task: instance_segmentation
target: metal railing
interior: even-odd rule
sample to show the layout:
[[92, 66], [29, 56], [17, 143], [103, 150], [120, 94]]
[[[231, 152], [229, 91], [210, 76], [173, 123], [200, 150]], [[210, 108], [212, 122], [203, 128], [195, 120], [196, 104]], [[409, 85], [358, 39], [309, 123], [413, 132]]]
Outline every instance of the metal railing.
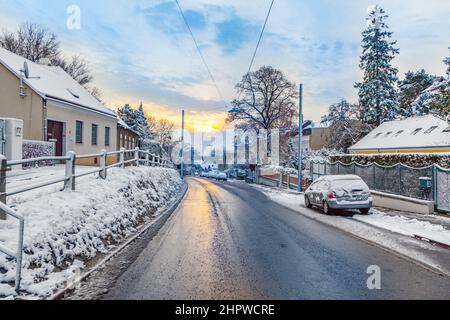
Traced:
[[[152, 167], [174, 168], [172, 162], [158, 155], [152, 154], [148, 151], [137, 149], [127, 150], [123, 148], [119, 151], [108, 152], [104, 149], [100, 153], [92, 154], [78, 155], [71, 150], [66, 156], [60, 157], [47, 157], [9, 161], [2, 155], [0, 155], [0, 220], [10, 216], [19, 220], [20, 224], [19, 229], [19, 235], [17, 252], [0, 245], [0, 252], [1, 252], [15, 259], [17, 263], [15, 286], [16, 293], [19, 293], [20, 287], [22, 263], [23, 244], [24, 232], [24, 218], [6, 205], [7, 197], [19, 194], [59, 183], [64, 183], [64, 187], [61, 191], [67, 190], [76, 191], [76, 179], [93, 174], [99, 174], [100, 179], [106, 179], [108, 170], [117, 167], [124, 168], [129, 165], [134, 165], [138, 167], [141, 165]], [[12, 167], [17, 166], [21, 166], [32, 163], [39, 163], [43, 161], [60, 162], [65, 162], [65, 175], [62, 177], [30, 185], [10, 191], [6, 191], [6, 172]], [[85, 172], [76, 173], [76, 164], [77, 160], [91, 159], [96, 158], [100, 159], [98, 168], [93, 169]], [[108, 166], [108, 157], [115, 157], [120, 160]]]
[[[19, 220], [19, 229], [18, 244], [16, 252], [10, 249], [5, 247], [0, 244], [0, 251], [10, 257], [16, 259], [16, 266], [15, 289], [16, 293], [18, 293], [20, 289], [21, 274], [22, 268], [23, 241], [24, 237], [24, 218], [6, 205], [0, 201], [0, 209], [5, 216], [7, 215]], [[0, 155], [0, 160], [1, 164], [6, 164], [7, 160], [3, 155]], [[6, 172], [2, 171], [1, 180], [5, 180], [5, 176]]]
[[[0, 165], [0, 169], [5, 171], [9, 168], [16, 166], [20, 166], [32, 163], [38, 163], [44, 161], [51, 161], [60, 162], [65, 161], [66, 170], [65, 176], [31, 185], [10, 191], [6, 191], [6, 178], [3, 182], [3, 188], [0, 184], [0, 201], [6, 204], [6, 197], [19, 194], [36, 189], [64, 182], [64, 190], [76, 190], [76, 179], [93, 174], [99, 174], [100, 178], [106, 179], [107, 174], [107, 170], [117, 167], [124, 168], [128, 165], [133, 165], [138, 166], [142, 164], [147, 166], [164, 167], [173, 167], [170, 161], [158, 155], [151, 154], [149, 151], [140, 150], [139, 148], [128, 150], [123, 148], [119, 151], [108, 152], [104, 149], [99, 153], [78, 155], [71, 150], [66, 156], [58, 157], [47, 157], [9, 161], [6, 162], [7, 169]], [[76, 173], [76, 162], [79, 160], [93, 159], [94, 158], [100, 159], [98, 168], [80, 173]], [[119, 161], [107, 166], [108, 158], [119, 156]]]

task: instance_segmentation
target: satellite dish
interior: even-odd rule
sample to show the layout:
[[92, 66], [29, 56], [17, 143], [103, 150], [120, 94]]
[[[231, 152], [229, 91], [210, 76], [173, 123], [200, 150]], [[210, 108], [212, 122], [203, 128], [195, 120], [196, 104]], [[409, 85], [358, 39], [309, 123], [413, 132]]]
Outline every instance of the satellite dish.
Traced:
[[25, 78], [27, 78], [28, 80], [29, 76], [29, 68], [27, 63], [25, 60], [23, 67], [23, 71]]

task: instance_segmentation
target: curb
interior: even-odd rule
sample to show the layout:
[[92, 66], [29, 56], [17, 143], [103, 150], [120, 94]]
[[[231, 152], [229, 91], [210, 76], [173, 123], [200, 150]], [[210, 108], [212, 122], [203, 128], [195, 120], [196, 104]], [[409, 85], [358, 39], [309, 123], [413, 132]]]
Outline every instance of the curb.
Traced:
[[162, 219], [173, 214], [180, 205], [185, 198], [190, 187], [185, 183], [181, 191], [181, 195], [177, 198], [175, 202], [173, 203], [153, 220], [142, 228], [138, 233], [124, 243], [118, 248], [103, 259], [91, 269], [77, 279], [72, 282], [70, 286], [65, 287], [44, 300], [60, 300], [69, 292], [73, 291], [73, 287], [80, 283], [84, 281], [89, 277], [95, 272], [101, 268], [112, 259], [114, 258], [143, 234], [150, 228]]

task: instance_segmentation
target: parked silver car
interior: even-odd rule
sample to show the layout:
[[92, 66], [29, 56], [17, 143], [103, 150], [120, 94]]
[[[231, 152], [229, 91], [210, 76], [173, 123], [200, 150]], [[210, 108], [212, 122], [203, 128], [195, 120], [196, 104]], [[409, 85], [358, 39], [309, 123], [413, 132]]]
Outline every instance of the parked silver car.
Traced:
[[219, 172], [216, 176], [216, 180], [221, 181], [228, 181], [228, 177], [226, 173], [222, 172]]
[[329, 214], [334, 210], [358, 209], [363, 214], [368, 214], [372, 207], [373, 201], [370, 190], [366, 183], [359, 177], [355, 175], [341, 175], [339, 176], [324, 176], [315, 181], [307, 190], [305, 194], [305, 205], [309, 208], [316, 206], [322, 208], [325, 214]]

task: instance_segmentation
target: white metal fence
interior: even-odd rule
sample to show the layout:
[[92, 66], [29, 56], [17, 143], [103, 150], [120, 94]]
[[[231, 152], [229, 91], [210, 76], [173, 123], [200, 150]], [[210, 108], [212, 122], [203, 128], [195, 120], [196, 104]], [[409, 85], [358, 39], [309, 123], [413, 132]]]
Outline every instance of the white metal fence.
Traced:
[[[18, 219], [20, 224], [19, 231], [18, 245], [16, 253], [10, 249], [0, 245], [0, 251], [10, 257], [16, 260], [17, 264], [15, 286], [16, 292], [19, 293], [21, 276], [23, 245], [24, 227], [24, 218], [6, 205], [7, 197], [52, 185], [60, 183], [64, 184], [61, 191], [68, 190], [73, 192], [76, 188], [76, 180], [81, 177], [98, 173], [101, 179], [106, 179], [108, 170], [117, 167], [124, 168], [127, 166], [138, 166], [142, 165], [146, 166], [157, 167], [174, 168], [174, 165], [167, 159], [162, 157], [140, 149], [127, 150], [122, 148], [121, 150], [110, 152], [103, 150], [99, 153], [95, 154], [78, 155], [74, 152], [69, 152], [66, 156], [60, 157], [44, 157], [11, 161], [7, 161], [3, 155], [0, 155], [0, 220], [4, 219], [8, 216]], [[19, 166], [26, 167], [30, 164], [43, 163], [65, 162], [65, 175], [51, 180], [33, 184], [13, 190], [7, 190], [6, 186], [7, 180], [6, 172], [13, 167]], [[99, 166], [90, 170], [76, 173], [76, 161], [86, 159], [96, 159], [100, 159]], [[111, 157], [117, 161], [112, 164], [106, 165]]]

